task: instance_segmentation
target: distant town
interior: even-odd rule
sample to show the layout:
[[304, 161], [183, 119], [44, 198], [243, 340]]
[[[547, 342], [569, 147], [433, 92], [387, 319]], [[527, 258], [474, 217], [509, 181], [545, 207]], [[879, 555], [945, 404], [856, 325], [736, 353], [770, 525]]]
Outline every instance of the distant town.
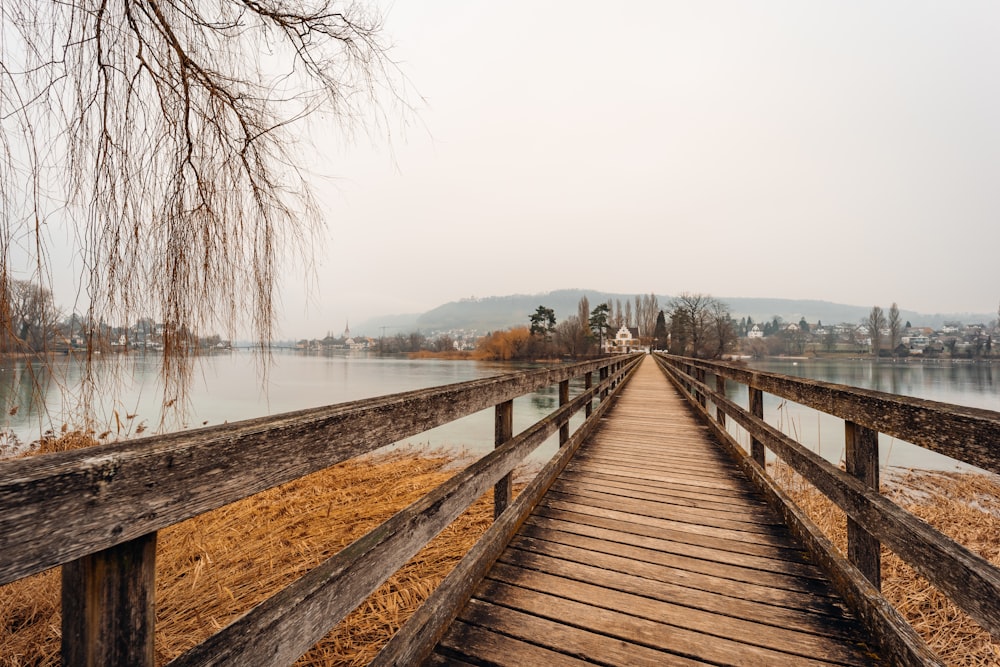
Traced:
[[592, 311], [584, 297], [576, 313], [557, 323], [553, 310], [542, 305], [523, 323], [499, 331], [483, 332], [468, 328], [402, 333], [378, 337], [352, 336], [348, 326], [339, 337], [329, 333], [322, 339], [299, 339], [293, 346], [300, 351], [372, 351], [385, 354], [414, 353], [446, 354], [463, 352], [472, 357], [496, 359], [585, 356], [600, 353], [623, 353], [641, 350], [662, 350], [708, 358], [760, 358], [768, 356], [871, 356], [899, 358], [983, 359], [992, 357], [993, 338], [1000, 334], [997, 321], [968, 323], [951, 320], [936, 328], [902, 320], [895, 304], [884, 311], [875, 306], [864, 321], [828, 323], [803, 319], [787, 322], [778, 316], [757, 320], [750, 316], [732, 318], [724, 304], [706, 295], [682, 295], [660, 308], [654, 297], [641, 296], [623, 306], [620, 301], [600, 304]]
[[[576, 292], [577, 302], [559, 302], [562, 312], [574, 311], [557, 321], [555, 309], [541, 303], [521, 321], [486, 331], [470, 327], [437, 328], [425, 331], [386, 331], [397, 327], [382, 326], [382, 336], [353, 335], [347, 322], [342, 333], [327, 332], [323, 338], [301, 339], [273, 345], [310, 353], [356, 352], [442, 356], [496, 360], [573, 358], [656, 349], [703, 358], [759, 358], [769, 356], [865, 355], [896, 358], [987, 359], [993, 357], [993, 338], [1000, 335], [998, 320], [972, 322], [946, 321], [933, 327], [905, 320], [895, 303], [885, 310], [875, 305], [860, 321], [825, 322], [804, 317], [789, 322], [780, 317], [732, 316], [726, 303], [709, 295], [684, 293], [666, 300], [663, 306], [655, 294], [605, 299], [592, 308], [586, 293]], [[103, 322], [91, 322], [77, 314], [63, 317], [53, 303], [51, 293], [30, 282], [14, 281], [7, 293], [7, 308], [0, 308], [0, 351], [8, 353], [42, 353], [93, 350], [105, 352], [147, 351], [164, 352], [169, 345], [182, 345], [189, 351], [229, 350], [235, 345], [217, 334], [201, 335], [145, 317], [128, 326], [113, 326]], [[548, 296], [564, 298], [571, 292], [559, 292]], [[500, 310], [511, 312], [509, 301]]]

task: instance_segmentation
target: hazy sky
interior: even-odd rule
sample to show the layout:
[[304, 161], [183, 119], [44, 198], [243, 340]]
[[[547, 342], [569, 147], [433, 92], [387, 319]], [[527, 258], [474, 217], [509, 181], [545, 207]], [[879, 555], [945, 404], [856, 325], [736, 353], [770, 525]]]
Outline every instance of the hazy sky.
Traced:
[[383, 4], [393, 57], [414, 88], [408, 94], [418, 113], [406, 129], [391, 119], [392, 139], [362, 137], [349, 144], [332, 131], [317, 134], [316, 172], [336, 178], [318, 181], [329, 227], [314, 297], [307, 307], [298, 277], [291, 274], [285, 284], [283, 336], [318, 336], [379, 314], [419, 312], [456, 299], [577, 287], [611, 292], [807, 298], [935, 312], [995, 312], [1000, 295], [996, 266], [1000, 240], [1000, 2], [628, 2], [482, 2], [458, 0]]

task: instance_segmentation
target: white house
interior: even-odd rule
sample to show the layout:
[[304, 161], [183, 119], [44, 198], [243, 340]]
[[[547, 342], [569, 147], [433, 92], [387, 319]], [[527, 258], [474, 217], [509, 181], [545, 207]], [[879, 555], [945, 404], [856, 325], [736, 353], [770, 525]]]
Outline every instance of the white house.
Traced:
[[757, 324], [754, 324], [752, 328], [747, 332], [747, 338], [753, 339], [756, 338], [763, 338], [764, 334]]
[[639, 332], [638, 327], [628, 327], [623, 324], [617, 332], [614, 337], [604, 342], [605, 352], [616, 353], [625, 353], [640, 349]]

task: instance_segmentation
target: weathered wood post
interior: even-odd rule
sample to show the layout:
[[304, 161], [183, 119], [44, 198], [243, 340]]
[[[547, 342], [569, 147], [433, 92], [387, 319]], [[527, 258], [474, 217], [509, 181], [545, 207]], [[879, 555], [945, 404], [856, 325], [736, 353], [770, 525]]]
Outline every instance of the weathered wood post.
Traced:
[[[749, 394], [749, 405], [750, 413], [758, 418], [763, 419], [764, 414], [763, 405], [763, 394], [762, 390], [748, 386]], [[755, 438], [751, 438], [751, 457], [763, 470], [765, 467], [765, 451], [763, 443]]]
[[[497, 405], [495, 409], [495, 447], [498, 447], [510, 440], [513, 436], [513, 400], [509, 400]], [[499, 517], [512, 501], [512, 473], [508, 473], [497, 482], [494, 487], [494, 518]]]
[[62, 566], [62, 664], [68, 667], [97, 667], [107, 665], [131, 665], [152, 667], [154, 663], [155, 569], [156, 532], [83, 557]]
[[[878, 432], [850, 421], [845, 421], [845, 445], [846, 471], [867, 486], [878, 492], [880, 486], [878, 442]], [[876, 589], [881, 590], [881, 552], [879, 540], [848, 517], [847, 522], [847, 544], [848, 558], [864, 575]]]
[[[726, 378], [722, 375], [716, 374], [715, 378], [716, 382], [716, 391], [720, 396], [725, 397], [726, 393]], [[719, 425], [725, 430], [726, 424], [726, 416], [717, 403], [716, 406], [716, 419]]]
[[[599, 375], [599, 379], [601, 383], [607, 380], [609, 376], [609, 371], [608, 366], [600, 367]], [[608, 392], [608, 388], [604, 387], [600, 393], [600, 398], [602, 401], [607, 398]]]
[[[569, 379], [560, 381], [558, 390], [559, 400], [559, 406], [561, 407], [569, 402]], [[559, 435], [559, 443], [561, 447], [569, 441], [570, 432], [569, 419], [567, 418], [565, 422], [560, 426]]]
[[[695, 371], [695, 376], [700, 385], [704, 385], [706, 380], [706, 370], [703, 368], [697, 368]], [[707, 398], [700, 386], [697, 393], [699, 403], [704, 409], [707, 404]]]
[[[593, 372], [586, 372], [584, 378], [584, 391], [588, 391], [593, 388]], [[585, 405], [585, 418], [590, 418], [593, 411], [593, 398]]]

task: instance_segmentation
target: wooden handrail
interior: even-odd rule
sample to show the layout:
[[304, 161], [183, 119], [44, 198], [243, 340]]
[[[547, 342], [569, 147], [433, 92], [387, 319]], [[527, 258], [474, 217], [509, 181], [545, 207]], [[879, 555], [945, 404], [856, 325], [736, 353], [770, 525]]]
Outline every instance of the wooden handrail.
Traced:
[[[478, 411], [507, 404], [517, 397], [560, 384], [561, 405], [555, 412], [515, 437], [497, 428], [508, 440], [470, 467], [177, 660], [175, 664], [261, 664], [261, 655], [273, 655], [266, 664], [290, 664], [491, 486], [505, 480], [516, 465], [550, 435], [567, 427], [571, 416], [609, 392], [639, 363], [640, 355], [628, 355], [511, 374], [180, 433], [0, 462], [0, 585], [63, 564], [63, 657], [65, 664], [152, 664], [152, 593], [155, 531]], [[570, 401], [563, 391], [574, 377], [586, 381], [585, 390]], [[605, 379], [593, 387], [587, 379], [596, 371]]]
[[[992, 412], [749, 370], [728, 364], [656, 354], [657, 361], [671, 379], [688, 394], [689, 399], [746, 468], [755, 468], [754, 479], [775, 489], [763, 468], [763, 450], [748, 454], [704, 406], [705, 400], [713, 402], [718, 413], [740, 425], [750, 435], [752, 443], [768, 448], [843, 510], [856, 529], [848, 531], [850, 567], [832, 554], [824, 553], [820, 559], [842, 569], [842, 577], [834, 576], [834, 582], [853, 588], [841, 591], [845, 598], [865, 607], [855, 611], [875, 625], [908, 635], [904, 643], [913, 642], [915, 635], [901, 628], [902, 618], [887, 611], [888, 603], [879, 595], [879, 543], [889, 547], [995, 637], [1000, 638], [1000, 569], [879, 494], [877, 483], [877, 432], [888, 432], [901, 439], [918, 444], [969, 463], [996, 471], [1000, 455], [983, 448], [984, 434], [1000, 433], [1000, 414]], [[759, 393], [765, 391], [845, 419], [849, 469], [845, 472], [764, 421]], [[745, 409], [726, 398], [720, 377], [747, 385], [753, 410]], [[958, 447], [956, 438], [941, 429], [954, 424], [972, 444], [967, 452]], [[717, 375], [714, 390], [703, 381], [706, 372]], [[810, 534], [806, 542], [825, 542]], [[911, 664], [929, 664], [921, 658]], [[882, 413], [897, 410], [903, 415]]]

